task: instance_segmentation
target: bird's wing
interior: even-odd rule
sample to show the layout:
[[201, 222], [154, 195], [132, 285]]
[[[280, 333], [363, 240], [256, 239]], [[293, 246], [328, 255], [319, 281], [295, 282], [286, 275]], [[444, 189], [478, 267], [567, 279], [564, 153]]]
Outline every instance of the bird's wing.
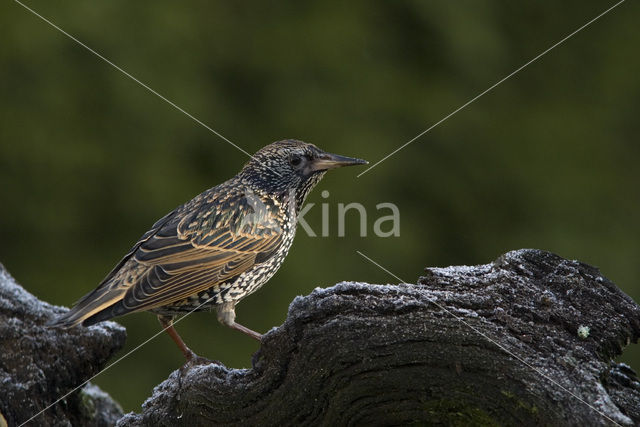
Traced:
[[202, 202], [197, 206], [188, 207], [186, 215], [176, 215], [174, 220], [168, 221], [151, 236], [141, 243], [131, 256], [138, 263], [147, 267], [145, 274], [126, 292], [122, 301], [127, 312], [146, 310], [178, 301], [209, 288], [214, 285], [230, 281], [255, 265], [269, 258], [282, 243], [283, 231], [276, 214], [278, 206], [271, 202], [265, 203], [257, 195], [244, 193], [237, 195], [228, 195], [222, 199]]
[[170, 221], [178, 209], [176, 209], [163, 217], [154, 223], [150, 230], [145, 233], [136, 243], [131, 249], [118, 263], [102, 281], [98, 287], [99, 290], [102, 285], [108, 285], [111, 280], [115, 277], [120, 270], [127, 262], [139, 247], [150, 238], [156, 234], [168, 221]]
[[82, 322], [89, 317], [100, 312], [106, 308], [121, 300], [128, 290], [127, 284], [122, 281], [117, 279], [128, 266], [132, 265], [131, 259], [134, 253], [139, 249], [141, 245], [152, 237], [168, 223], [170, 223], [172, 219], [178, 210], [178, 208], [157, 221], [150, 230], [141, 237], [132, 248], [121, 260], [94, 290], [85, 295], [75, 304], [73, 308], [50, 323], [53, 326], [69, 327]]

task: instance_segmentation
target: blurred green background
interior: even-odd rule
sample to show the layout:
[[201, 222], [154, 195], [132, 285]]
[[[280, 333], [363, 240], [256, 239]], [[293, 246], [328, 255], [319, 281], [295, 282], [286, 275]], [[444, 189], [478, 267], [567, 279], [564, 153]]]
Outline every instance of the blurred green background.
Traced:
[[[313, 239], [300, 230], [285, 265], [259, 293], [246, 299], [237, 309], [238, 321], [260, 332], [282, 323], [292, 298], [345, 279], [387, 284], [396, 280], [355, 254], [362, 251], [405, 280], [415, 281], [424, 267], [486, 263], [509, 250], [528, 247], [544, 249], [597, 266], [635, 300], [640, 300], [640, 167], [640, 54], [640, 3], [630, 0], [358, 179], [360, 167], [330, 172], [308, 200], [317, 204], [305, 218], [319, 235], [322, 203], [329, 203], [331, 236]], [[613, 4], [605, 1], [524, 1], [280, 2], [68, 2], [37, 0], [28, 5], [251, 153], [278, 139], [297, 137], [327, 150], [377, 161]], [[200, 192], [235, 175], [247, 157], [15, 3], [3, 1], [0, 52], [0, 260], [25, 288], [46, 301], [67, 306], [95, 287], [133, 243], [158, 218]], [[128, 410], [137, 410], [155, 385], [183, 363], [182, 355], [164, 333], [99, 377], [96, 381]], [[213, 314], [194, 314], [177, 328], [195, 352], [234, 367], [248, 367], [257, 343], [218, 324]], [[394, 202], [401, 211], [401, 237], [380, 239], [371, 233], [380, 202]], [[144, 313], [121, 318], [128, 331], [127, 352], [160, 329], [154, 316]], [[368, 237], [359, 237], [357, 216], [351, 212], [345, 237], [337, 237], [337, 203], [360, 202], [368, 209]], [[629, 347], [622, 359], [640, 369], [638, 345]]]

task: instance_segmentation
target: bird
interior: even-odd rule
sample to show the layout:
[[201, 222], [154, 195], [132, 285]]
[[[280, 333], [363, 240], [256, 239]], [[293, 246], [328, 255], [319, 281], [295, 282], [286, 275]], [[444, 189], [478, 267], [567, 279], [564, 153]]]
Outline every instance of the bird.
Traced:
[[68, 311], [49, 324], [53, 327], [70, 328], [78, 325], [87, 326], [131, 313], [146, 311], [156, 314], [161, 325], [183, 353], [187, 363], [200, 359], [185, 343], [172, 325], [177, 316], [195, 311], [215, 311], [220, 323], [258, 340], [262, 335], [236, 322], [235, 308], [237, 303], [263, 286], [281, 266], [294, 240], [298, 215], [307, 196], [328, 170], [346, 166], [368, 164], [365, 160], [328, 153], [310, 143], [289, 139], [272, 143], [258, 150], [234, 177], [203, 192], [158, 220], [136, 243], [95, 289], [84, 296]]

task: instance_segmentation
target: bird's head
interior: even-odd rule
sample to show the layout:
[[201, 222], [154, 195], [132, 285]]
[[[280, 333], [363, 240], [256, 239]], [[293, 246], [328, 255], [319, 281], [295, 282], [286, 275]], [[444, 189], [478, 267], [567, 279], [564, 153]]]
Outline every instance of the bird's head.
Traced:
[[367, 161], [324, 152], [315, 145], [296, 140], [283, 140], [268, 145], [256, 152], [252, 158], [243, 168], [240, 174], [241, 178], [250, 184], [255, 189], [260, 189], [271, 194], [295, 194], [298, 210], [302, 205], [304, 200], [313, 187], [319, 182], [327, 170], [345, 166], [368, 164]]

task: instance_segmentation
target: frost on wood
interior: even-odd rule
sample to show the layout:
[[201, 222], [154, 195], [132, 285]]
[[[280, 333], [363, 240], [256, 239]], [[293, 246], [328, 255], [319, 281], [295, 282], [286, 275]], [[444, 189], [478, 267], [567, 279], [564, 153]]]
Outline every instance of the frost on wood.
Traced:
[[628, 366], [611, 362], [629, 342], [636, 342], [640, 333], [640, 307], [593, 267], [538, 250], [519, 250], [504, 255], [491, 264], [472, 267], [429, 268], [417, 284], [383, 285], [344, 283], [293, 300], [285, 324], [266, 333], [252, 369], [239, 370], [211, 364], [176, 371], [155, 389], [139, 414], [130, 413], [118, 422], [119, 426], [139, 425], [160, 426], [236, 424], [249, 425], [274, 425], [319, 424], [330, 425], [405, 424], [410, 423], [504, 425], [631, 425], [640, 422], [640, 382]]
[[[416, 284], [384, 285], [342, 283], [293, 300], [285, 323], [267, 333], [250, 369], [229, 369], [221, 365], [197, 365], [176, 371], [156, 388], [139, 413], [122, 416], [117, 404], [95, 386], [88, 384], [33, 420], [29, 425], [142, 425], [175, 426], [179, 425], [404, 424], [408, 423], [497, 425], [627, 425], [640, 424], [640, 381], [628, 366], [610, 361], [630, 342], [636, 342], [640, 333], [640, 307], [593, 267], [538, 250], [521, 250], [508, 253], [491, 264], [471, 267], [429, 268]], [[20, 287], [0, 265], [0, 426], [4, 418], [10, 426], [18, 425], [96, 373], [124, 343], [124, 329], [109, 321], [90, 328], [59, 330], [44, 327], [45, 323], [65, 310], [40, 301]]]
[[[106, 322], [96, 327], [62, 330], [45, 327], [45, 323], [67, 310], [41, 301], [20, 287], [0, 263], [0, 413], [10, 427], [21, 424], [89, 378], [103, 367], [111, 356], [125, 344], [125, 329], [112, 322]], [[122, 410], [108, 395], [89, 383], [31, 421], [28, 425], [78, 425], [111, 426], [122, 416]]]

